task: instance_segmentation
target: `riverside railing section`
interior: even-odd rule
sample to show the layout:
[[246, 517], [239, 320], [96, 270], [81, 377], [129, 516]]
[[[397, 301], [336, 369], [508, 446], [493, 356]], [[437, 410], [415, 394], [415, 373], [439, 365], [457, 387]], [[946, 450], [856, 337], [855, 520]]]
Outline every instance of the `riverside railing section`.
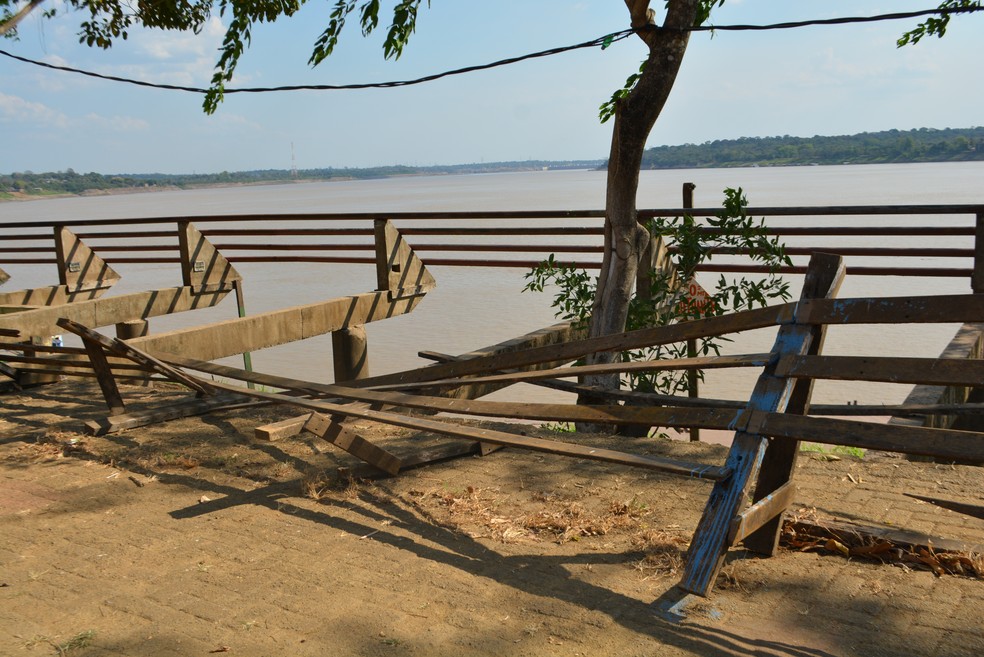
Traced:
[[[557, 263], [595, 270], [601, 265], [604, 211], [535, 211], [213, 215], [49, 222], [13, 222], [0, 225], [0, 264], [9, 270], [21, 265], [57, 264], [55, 236], [59, 227], [69, 228], [109, 264], [154, 263], [179, 263], [178, 223], [192, 222], [231, 262], [322, 263], [374, 264], [373, 220], [390, 219], [429, 266], [531, 268], [553, 253]], [[818, 251], [842, 255], [847, 263], [848, 275], [969, 278], [975, 291], [984, 291], [984, 205], [905, 205], [748, 208], [749, 216], [764, 218], [768, 234], [781, 237], [794, 263], [782, 273], [804, 273], [809, 255]], [[752, 273], [765, 271], [745, 254], [721, 251], [698, 271]], [[656, 216], [673, 217], [689, 214], [699, 219], [716, 216], [717, 208], [669, 208], [639, 210], [640, 222]]]

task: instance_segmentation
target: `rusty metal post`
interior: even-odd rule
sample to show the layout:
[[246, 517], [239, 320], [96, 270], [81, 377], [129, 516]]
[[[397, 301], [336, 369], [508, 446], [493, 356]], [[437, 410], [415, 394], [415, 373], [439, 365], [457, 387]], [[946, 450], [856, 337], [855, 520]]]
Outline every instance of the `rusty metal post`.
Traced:
[[[699, 397], [699, 379], [697, 369], [687, 369], [688, 397], [695, 398]], [[697, 184], [690, 182], [683, 183], [683, 209], [692, 209], [694, 206], [694, 191]], [[695, 358], [697, 355], [697, 344], [696, 339], [687, 339], [687, 358]], [[700, 441], [700, 429], [696, 427], [689, 428], [690, 442], [695, 442]]]

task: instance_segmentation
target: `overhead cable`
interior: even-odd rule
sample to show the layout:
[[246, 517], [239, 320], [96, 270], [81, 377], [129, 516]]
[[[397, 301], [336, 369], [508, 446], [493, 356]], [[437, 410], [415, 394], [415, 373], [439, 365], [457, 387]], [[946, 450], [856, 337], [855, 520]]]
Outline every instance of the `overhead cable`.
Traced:
[[[585, 48], [599, 47], [603, 49], [634, 34], [637, 30], [627, 29], [573, 45], [563, 46], [484, 64], [464, 67], [409, 80], [331, 85], [290, 85], [271, 87], [245, 87], [224, 89], [222, 93], [259, 93], [308, 90], [327, 91], [395, 88], [431, 82], [443, 78], [510, 65], [533, 59], [551, 56]], [[707, 25], [690, 27], [682, 30], [692, 32], [740, 31], [758, 31], [794, 29], [812, 26], [822, 26], [877, 22], [917, 18], [928, 15], [968, 13], [984, 11], [982, 5], [968, 7], [940, 8], [863, 17], [844, 17], [779, 23], [763, 25]], [[41, 67], [111, 81], [152, 88], [206, 94], [209, 90], [205, 88], [157, 83], [103, 74], [77, 68], [52, 64], [16, 55], [1, 49], [0, 54], [15, 60]], [[665, 29], [651, 25], [637, 31]]]

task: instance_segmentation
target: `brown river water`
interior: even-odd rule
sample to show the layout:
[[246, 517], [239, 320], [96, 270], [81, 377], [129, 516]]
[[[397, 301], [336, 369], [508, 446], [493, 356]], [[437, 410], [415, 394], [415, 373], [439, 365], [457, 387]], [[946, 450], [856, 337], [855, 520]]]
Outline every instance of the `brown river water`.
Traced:
[[[0, 225], [7, 222], [247, 213], [358, 212], [600, 209], [604, 203], [605, 173], [593, 171], [540, 171], [532, 172], [220, 188], [0, 203]], [[682, 182], [695, 182], [697, 207], [719, 206], [724, 187], [743, 187], [751, 206], [984, 203], [984, 164], [973, 163], [644, 171], [641, 178], [638, 207], [679, 207]], [[438, 285], [412, 314], [368, 325], [371, 372], [378, 374], [427, 364], [415, 354], [421, 349], [460, 354], [554, 323], [549, 294], [521, 293], [524, 271], [509, 269], [432, 266]], [[272, 263], [242, 263], [235, 266], [244, 275], [247, 311], [255, 313], [374, 289], [374, 267], [367, 265]], [[955, 332], [955, 325], [894, 327], [872, 326], [838, 327], [830, 332], [824, 353], [937, 356]], [[330, 335], [253, 353], [254, 369], [308, 380], [328, 382], [332, 379]], [[841, 297], [930, 295], [970, 292], [968, 280], [944, 278], [849, 277], [839, 293]], [[908, 392], [906, 385], [819, 383], [814, 400], [826, 403], [899, 403]], [[181, 284], [177, 265], [123, 265], [116, 267], [123, 277], [110, 295]], [[754, 383], [756, 371], [709, 372], [701, 396], [746, 399]], [[150, 320], [154, 332], [235, 317], [235, 302], [231, 296], [214, 309]], [[0, 264], [12, 276], [4, 290], [50, 285], [58, 280], [53, 266]], [[827, 224], [928, 222], [972, 225], [973, 217], [874, 218], [821, 219]], [[775, 331], [760, 331], [743, 335], [725, 348], [730, 354], [768, 351]], [[527, 386], [515, 386], [496, 395], [498, 399], [563, 400], [565, 395]], [[971, 238], [936, 238], [931, 246], [970, 246]], [[811, 225], [817, 218], [782, 219], [785, 225]], [[969, 261], [951, 260], [933, 264], [969, 267]], [[790, 277], [796, 295], [802, 277]], [[846, 240], [837, 244], [862, 246], [865, 242]], [[708, 275], [705, 287], [711, 287], [717, 275]], [[880, 237], [880, 247], [893, 244]], [[587, 243], [586, 237], [571, 242]]]

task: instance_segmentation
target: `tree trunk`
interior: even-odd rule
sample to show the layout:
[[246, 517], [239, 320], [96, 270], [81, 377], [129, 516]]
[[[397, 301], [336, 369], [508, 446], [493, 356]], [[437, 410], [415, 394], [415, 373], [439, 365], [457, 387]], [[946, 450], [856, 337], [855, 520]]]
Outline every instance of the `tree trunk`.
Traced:
[[[632, 26], [641, 30], [638, 35], [650, 47], [646, 67], [632, 92], [616, 106], [607, 181], [605, 237], [603, 261], [594, 302], [589, 332], [591, 337], [624, 332], [629, 302], [634, 290], [639, 260], [649, 241], [648, 232], [638, 223], [636, 200], [641, 163], [648, 136], [664, 106], [678, 73], [689, 39], [689, 32], [682, 29], [695, 25], [700, 0], [670, 0], [663, 26], [646, 28], [651, 16], [647, 0], [625, 0], [632, 16]], [[619, 378], [616, 374], [586, 378], [585, 384], [610, 389], [619, 388]], [[589, 361], [595, 363], [613, 362], [618, 354], [604, 353], [594, 355]], [[578, 403], [592, 403], [591, 397], [582, 395]], [[600, 427], [585, 427], [596, 430]]]

